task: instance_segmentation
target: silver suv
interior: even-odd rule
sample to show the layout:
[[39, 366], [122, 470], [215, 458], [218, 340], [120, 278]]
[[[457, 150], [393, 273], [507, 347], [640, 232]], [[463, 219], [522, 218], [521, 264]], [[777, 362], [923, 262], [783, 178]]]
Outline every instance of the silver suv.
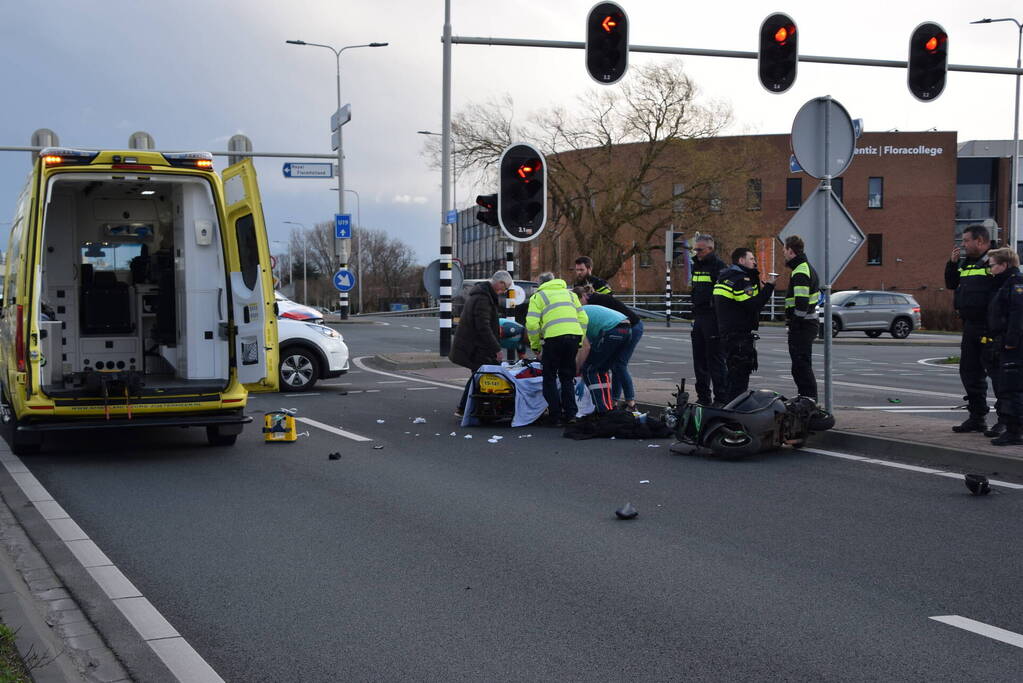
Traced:
[[[889, 332], [895, 339], [905, 339], [913, 330], [921, 327], [921, 311], [919, 303], [911, 296], [903, 293], [876, 291], [862, 291], [852, 290], [832, 294], [832, 336], [837, 336], [839, 332], [850, 331], [862, 331], [869, 337], [878, 337], [884, 332]], [[818, 315], [823, 324], [824, 309], [822, 304], [818, 309]]]

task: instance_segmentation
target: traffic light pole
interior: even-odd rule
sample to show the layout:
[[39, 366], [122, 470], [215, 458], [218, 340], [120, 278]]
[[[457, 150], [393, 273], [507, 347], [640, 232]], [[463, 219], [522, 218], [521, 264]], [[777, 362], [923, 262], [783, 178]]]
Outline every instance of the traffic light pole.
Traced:
[[[585, 49], [585, 42], [458, 36], [450, 36], [450, 43], [457, 44], [496, 46]], [[628, 45], [629, 52], [749, 59], [758, 60], [758, 51], [737, 51], [664, 46]], [[904, 69], [908, 67], [908, 62], [899, 60], [884, 60], [805, 55], [799, 54], [797, 60], [801, 62], [863, 66], [897, 68]], [[959, 65], [949, 64], [946, 70], [976, 73], [998, 74], [1019, 76], [1023, 74], [1023, 68], [1016, 68], [970, 65]]]
[[670, 328], [671, 320], [672, 289], [671, 280], [671, 272], [672, 262], [669, 260], [666, 265], [665, 294], [665, 305], [666, 327]]
[[450, 209], [451, 127], [451, 0], [445, 0], [445, 16], [443, 30], [442, 132], [441, 149], [442, 158], [441, 169], [442, 174], [440, 243], [439, 300], [439, 352], [441, 357], [446, 357], [450, 354], [452, 325], [452, 228], [446, 217]]

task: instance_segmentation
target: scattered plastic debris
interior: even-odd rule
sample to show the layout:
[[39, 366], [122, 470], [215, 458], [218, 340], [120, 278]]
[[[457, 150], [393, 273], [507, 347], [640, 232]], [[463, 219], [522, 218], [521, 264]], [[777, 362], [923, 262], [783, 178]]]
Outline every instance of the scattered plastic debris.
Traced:
[[308, 437], [310, 436], [310, 432], [308, 431], [304, 431], [306, 432], [297, 433], [296, 436], [297, 437], [305, 436]]
[[287, 409], [289, 408], [280, 408], [280, 411], [283, 412], [287, 413], [291, 415], [295, 415], [297, 412], [297, 408]]
[[338, 452], [333, 452], [328, 455], [328, 459], [331, 460], [338, 460], [341, 458], [341, 454]]
[[660, 446], [660, 444], [648, 444], [647, 447], [650, 448], [659, 448]]
[[625, 505], [615, 511], [617, 517], [622, 520], [631, 520], [638, 516], [638, 511], [629, 501]]
[[374, 445], [373, 448], [375, 450], [380, 450], [384, 448], [384, 446], [382, 445]]
[[435, 436], [440, 436], [440, 433], [435, 433]]
[[640, 480], [639, 484], [649, 484], [650, 482], [650, 480]]
[[385, 422], [385, 420], [383, 419], [378, 419], [375, 421], [379, 424], [384, 424]]
[[450, 436], [457, 436], [457, 433], [456, 432], [452, 432], [451, 431]]
[[471, 439], [473, 438], [471, 434], [467, 434], [463, 437], [466, 439]]
[[499, 440], [493, 438], [489, 438], [491, 439], [488, 439], [488, 443], [499, 443]]
[[895, 404], [899, 404], [902, 403], [902, 400], [898, 398], [890, 397], [887, 399], [889, 403]]
[[413, 419], [413, 424], [419, 424], [426, 423], [426, 419], [422, 417], [417, 417]]
[[500, 435], [493, 435], [489, 438], [497, 440], [502, 440], [504, 437]]

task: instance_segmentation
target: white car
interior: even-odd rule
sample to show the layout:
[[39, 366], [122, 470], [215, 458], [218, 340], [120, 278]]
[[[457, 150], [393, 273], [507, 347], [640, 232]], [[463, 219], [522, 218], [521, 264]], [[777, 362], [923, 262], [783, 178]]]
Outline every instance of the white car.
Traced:
[[308, 391], [320, 380], [339, 376], [349, 371], [349, 350], [340, 333], [333, 328], [320, 324], [285, 318], [278, 318], [279, 353], [279, 378], [280, 390], [287, 392]]

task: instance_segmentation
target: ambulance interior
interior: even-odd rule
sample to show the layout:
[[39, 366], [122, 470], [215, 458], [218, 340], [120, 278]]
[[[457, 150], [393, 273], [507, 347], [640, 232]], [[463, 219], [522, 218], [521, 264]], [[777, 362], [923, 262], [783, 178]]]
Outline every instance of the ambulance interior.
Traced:
[[54, 397], [153, 395], [171, 393], [187, 394], [223, 391], [229, 376], [228, 310], [224, 255], [217, 214], [209, 184], [202, 179], [170, 176], [117, 177], [85, 173], [56, 175], [50, 182], [45, 210], [37, 313], [42, 357], [40, 383], [45, 393]]

